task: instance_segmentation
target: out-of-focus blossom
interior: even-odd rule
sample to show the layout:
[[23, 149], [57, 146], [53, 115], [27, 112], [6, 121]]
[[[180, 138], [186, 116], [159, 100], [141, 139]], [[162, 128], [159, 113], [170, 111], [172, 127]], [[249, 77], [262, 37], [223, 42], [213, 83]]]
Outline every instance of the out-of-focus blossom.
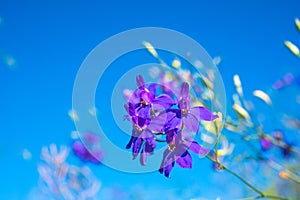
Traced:
[[58, 166], [65, 162], [67, 157], [69, 153], [69, 149], [65, 146], [63, 144], [60, 148], [60, 151], [58, 151], [57, 147], [55, 144], [51, 144], [49, 148], [45, 147], [42, 148], [41, 159], [48, 163], [49, 165], [53, 165]]
[[260, 137], [260, 142], [262, 150], [265, 151], [269, 150], [272, 146], [272, 142], [270, 140], [263, 136]]
[[29, 160], [33, 157], [32, 156], [31, 152], [27, 149], [25, 149], [27, 148], [23, 149], [22, 154], [23, 159], [25, 160]]
[[292, 73], [288, 73], [281, 79], [277, 80], [273, 83], [272, 88], [275, 90], [279, 90], [284, 88], [290, 85], [294, 82], [295, 79], [293, 74]]
[[79, 118], [76, 110], [72, 109], [73, 110], [69, 110], [68, 114], [71, 119], [76, 122], [77, 121], [79, 121]]
[[215, 57], [213, 58], [213, 62], [215, 65], [219, 65], [221, 63], [222, 59], [220, 56]]
[[172, 63], [172, 67], [176, 68], [180, 68], [181, 67], [181, 63], [179, 59], [175, 58], [177, 59], [174, 59]]
[[44, 195], [49, 199], [60, 199], [73, 200], [78, 199], [83, 200], [94, 199], [100, 188], [101, 184], [97, 179], [92, 173], [89, 168], [85, 167], [80, 168], [69, 164], [65, 161], [68, 155], [68, 149], [64, 146], [61, 147], [59, 153], [55, 144], [51, 144], [49, 150], [46, 146], [42, 148], [41, 159], [46, 161], [38, 165], [38, 170], [40, 177], [40, 187]]
[[70, 135], [71, 139], [75, 140], [79, 138], [79, 132], [77, 131], [72, 131]]
[[0, 50], [0, 61], [3, 61], [6, 66], [10, 69], [15, 69], [17, 66], [17, 62], [15, 58], [11, 55], [4, 52], [1, 52]]
[[97, 116], [98, 111], [96, 107], [93, 107], [88, 110], [88, 111], [91, 116]]
[[72, 145], [72, 149], [75, 155], [79, 157], [82, 161], [87, 162], [91, 162], [96, 164], [100, 164], [102, 159], [103, 159], [103, 152], [100, 147], [100, 137], [93, 133], [88, 132], [83, 134], [82, 135], [82, 141], [78, 140], [74, 141]]

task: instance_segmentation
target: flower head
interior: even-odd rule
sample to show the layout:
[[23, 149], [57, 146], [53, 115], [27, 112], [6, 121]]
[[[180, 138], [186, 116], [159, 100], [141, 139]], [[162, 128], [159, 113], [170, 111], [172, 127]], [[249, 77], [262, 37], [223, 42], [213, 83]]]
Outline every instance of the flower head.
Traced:
[[164, 151], [163, 158], [159, 171], [160, 173], [165, 175], [166, 177], [170, 177], [170, 173], [175, 165], [175, 161], [181, 168], [192, 168], [192, 158], [188, 150], [190, 150], [195, 153], [200, 155], [204, 155], [209, 152], [209, 149], [204, 148], [202, 147], [195, 141], [193, 139], [189, 134], [181, 131], [177, 129], [173, 129], [173, 130], [168, 131], [167, 136], [168, 148]]

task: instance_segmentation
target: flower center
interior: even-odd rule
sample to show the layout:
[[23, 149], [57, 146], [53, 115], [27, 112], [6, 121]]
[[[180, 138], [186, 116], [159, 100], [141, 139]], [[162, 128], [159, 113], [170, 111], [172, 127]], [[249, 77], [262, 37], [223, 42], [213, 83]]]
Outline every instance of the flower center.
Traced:
[[172, 152], [175, 151], [176, 147], [174, 142], [172, 142], [172, 143], [168, 145], [168, 150]]
[[188, 112], [188, 110], [184, 108], [185, 109], [181, 109], [181, 113], [184, 115], [186, 115]]
[[144, 131], [143, 130], [141, 127], [136, 124], [134, 124], [135, 129], [140, 132]]
[[142, 100], [141, 99], [140, 104], [143, 105], [147, 106], [148, 104], [146, 101]]

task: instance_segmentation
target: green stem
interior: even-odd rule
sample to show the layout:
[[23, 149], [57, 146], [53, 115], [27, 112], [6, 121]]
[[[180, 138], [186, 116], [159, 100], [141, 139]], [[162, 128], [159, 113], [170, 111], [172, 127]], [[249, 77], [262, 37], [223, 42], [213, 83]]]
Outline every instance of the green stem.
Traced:
[[237, 178], [241, 181], [251, 189], [260, 195], [254, 198], [256, 199], [265, 198], [276, 199], [283, 200], [287, 200], [287, 198], [276, 196], [266, 194], [261, 191], [255, 187], [247, 181], [242, 177], [227, 167], [221, 163], [215, 160], [209, 156], [206, 156], [207, 158], [213, 162], [214, 162], [220, 166], [220, 168], [225, 170]]

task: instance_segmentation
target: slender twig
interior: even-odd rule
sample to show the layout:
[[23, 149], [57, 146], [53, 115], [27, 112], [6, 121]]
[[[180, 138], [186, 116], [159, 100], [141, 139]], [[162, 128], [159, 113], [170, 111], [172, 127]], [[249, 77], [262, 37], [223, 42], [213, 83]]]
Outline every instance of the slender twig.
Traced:
[[217, 161], [211, 157], [207, 155], [206, 157], [213, 162], [215, 162], [220, 168], [225, 170], [237, 178], [241, 181], [251, 189], [260, 195], [256, 197], [253, 199], [267, 198], [271, 199], [288, 200], [287, 198], [283, 197], [282, 197], [271, 195], [266, 194], [252, 185], [252, 184], [247, 181], [242, 177], [235, 172], [228, 168], [228, 167]]

